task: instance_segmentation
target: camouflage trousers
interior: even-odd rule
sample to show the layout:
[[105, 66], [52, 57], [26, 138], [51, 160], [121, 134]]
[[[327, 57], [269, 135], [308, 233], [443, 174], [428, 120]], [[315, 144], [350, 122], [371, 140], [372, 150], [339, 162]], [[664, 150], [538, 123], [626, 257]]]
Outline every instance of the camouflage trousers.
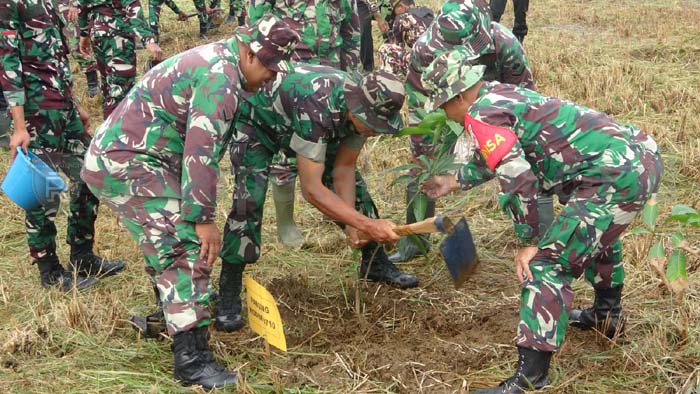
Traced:
[[123, 195], [106, 195], [95, 185], [89, 185], [100, 199], [119, 216], [121, 222], [128, 230], [141, 249], [146, 263], [145, 270], [158, 292], [162, 304], [168, 332], [170, 336], [210, 324], [211, 316], [209, 309], [210, 293], [210, 277], [213, 269], [205, 260], [199, 257], [201, 244], [195, 230], [195, 224], [181, 220], [180, 211], [180, 199]]
[[[247, 14], [244, 1], [242, 0], [229, 0], [229, 16], [241, 17], [241, 16], [245, 17]], [[222, 2], [221, 0], [212, 0], [210, 4], [211, 9], [217, 8], [221, 6]]]
[[529, 265], [534, 279], [523, 284], [521, 291], [520, 319], [516, 341], [517, 346], [544, 351], [557, 351], [563, 342], [568, 324], [568, 313], [574, 296], [569, 282], [585, 273], [585, 278], [600, 290], [623, 285], [624, 277], [620, 237], [647, 201], [657, 191], [662, 171], [661, 159], [657, 152], [638, 145], [632, 145], [628, 151], [635, 153], [624, 162], [612, 166], [602, 163], [598, 177], [581, 175], [581, 181], [562, 210], [538, 244], [538, 252]]
[[[32, 138], [28, 148], [57, 171], [61, 170], [70, 180], [70, 193], [69, 214], [67, 226], [67, 243], [73, 248], [92, 248], [94, 240], [94, 223], [96, 218], [99, 202], [80, 178], [80, 172], [91, 136], [86, 132], [75, 108], [63, 110], [42, 110], [24, 115], [28, 130]], [[25, 220], [28, 243], [31, 257], [35, 260], [56, 255], [56, 240], [57, 230], [55, 224], [55, 219], [60, 203], [60, 195], [54, 191], [51, 195], [51, 202], [31, 211], [27, 211]]]
[[[149, 0], [149, 12], [148, 17], [149, 27], [156, 37], [156, 40], [159, 41], [159, 26], [160, 14], [163, 3], [168, 4], [163, 0]], [[178, 13], [179, 10], [171, 8], [173, 12]]]
[[102, 81], [103, 114], [104, 120], [108, 117], [127, 94], [134, 84], [136, 76], [136, 58], [135, 41], [133, 36], [102, 36], [92, 37], [92, 43], [101, 77]]
[[380, 70], [386, 71], [401, 77], [405, 77], [410, 59], [410, 51], [407, 51], [402, 47], [398, 45], [389, 43], [384, 43], [379, 48], [377, 52], [380, 66]]
[[203, 33], [207, 31], [209, 26], [209, 16], [206, 11], [206, 0], [193, 0], [195, 8], [198, 13], [198, 17], [199, 23], [200, 33]]
[[[257, 261], [260, 255], [263, 208], [267, 191], [269, 178], [272, 173], [272, 166], [273, 158], [277, 152], [266, 147], [251, 134], [238, 132], [234, 139], [231, 148], [230, 156], [234, 173], [234, 190], [232, 207], [226, 221], [221, 257], [223, 262], [232, 264], [253, 263]], [[378, 218], [378, 211], [370, 195], [366, 184], [359, 172], [355, 169], [356, 185], [356, 209], [362, 214], [371, 218]], [[330, 188], [333, 182], [332, 171], [339, 144], [329, 144], [326, 152], [325, 171], [323, 175], [323, 184]], [[286, 155], [291, 156], [292, 152]]]
[[68, 15], [69, 7], [61, 11], [66, 22], [66, 26], [63, 28], [63, 32], [66, 38], [71, 55], [78, 64], [81, 71], [85, 73], [95, 71], [97, 70], [97, 64], [95, 58], [92, 56], [86, 56], [81, 53], [79, 49], [79, 29], [77, 25], [69, 20]]
[[9, 148], [10, 130], [11, 119], [8, 115], [7, 108], [0, 108], [0, 148], [7, 149]]

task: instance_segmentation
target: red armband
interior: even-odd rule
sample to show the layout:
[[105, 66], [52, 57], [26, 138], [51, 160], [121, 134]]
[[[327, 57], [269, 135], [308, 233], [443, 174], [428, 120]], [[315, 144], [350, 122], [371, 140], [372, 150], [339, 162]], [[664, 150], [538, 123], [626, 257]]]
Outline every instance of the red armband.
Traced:
[[494, 170], [498, 164], [512, 148], [518, 140], [518, 138], [513, 131], [507, 128], [491, 125], [478, 120], [474, 118], [467, 113], [465, 117], [464, 127], [473, 137], [476, 142], [483, 157], [489, 169]]

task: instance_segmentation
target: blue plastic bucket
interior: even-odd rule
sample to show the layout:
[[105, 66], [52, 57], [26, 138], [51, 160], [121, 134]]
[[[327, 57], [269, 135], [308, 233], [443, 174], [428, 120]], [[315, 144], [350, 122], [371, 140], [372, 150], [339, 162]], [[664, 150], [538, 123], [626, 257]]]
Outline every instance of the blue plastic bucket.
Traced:
[[14, 202], [25, 210], [29, 211], [37, 208], [56, 198], [58, 193], [67, 191], [66, 185], [62, 178], [50, 167], [37, 156], [31, 152], [24, 153], [21, 147], [17, 147], [17, 156], [16, 156], [0, 187], [5, 194]]

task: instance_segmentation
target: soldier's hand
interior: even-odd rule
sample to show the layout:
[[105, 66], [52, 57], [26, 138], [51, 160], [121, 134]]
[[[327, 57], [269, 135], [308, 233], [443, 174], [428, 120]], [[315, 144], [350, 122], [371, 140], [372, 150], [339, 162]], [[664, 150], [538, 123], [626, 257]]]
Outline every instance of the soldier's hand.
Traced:
[[181, 11], [180, 11], [178, 15], [178, 20], [181, 21], [186, 21], [188, 19], [188, 15], [185, 12]]
[[27, 130], [25, 126], [15, 127], [15, 130], [12, 136], [11, 136], [9, 144], [11, 153], [11, 163], [15, 158], [17, 153], [16, 148], [20, 146], [25, 153], [27, 152], [28, 146], [31, 140], [31, 137]]
[[369, 240], [361, 240], [359, 237], [358, 230], [355, 228], [350, 226], [346, 226], [344, 230], [346, 235], [348, 244], [353, 248], [360, 248], [366, 244]]
[[155, 43], [150, 43], [146, 45], [146, 50], [150, 53], [152, 60], [158, 62], [162, 60], [163, 58], [163, 53], [159, 45]]
[[527, 247], [523, 247], [519, 249], [514, 259], [516, 266], [516, 275], [520, 283], [522, 283], [526, 280], [533, 281], [533, 276], [529, 267], [530, 262], [534, 257], [538, 251], [537, 246], [529, 246]]
[[422, 191], [428, 196], [432, 199], [436, 199], [440, 197], [445, 196], [458, 187], [457, 181], [453, 175], [443, 175], [441, 176], [434, 176], [425, 181], [421, 187]]
[[396, 242], [401, 238], [393, 230], [397, 225], [390, 220], [382, 219], [371, 220], [370, 226], [362, 230], [368, 234], [370, 238], [380, 243], [392, 243]]
[[378, 27], [381, 32], [387, 34], [389, 31], [388, 23], [382, 18], [378, 18], [377, 21]]
[[76, 7], [70, 7], [68, 11], [67, 16], [68, 20], [73, 23], [77, 23], [78, 21], [79, 9]]
[[92, 53], [92, 49], [91, 42], [89, 37], [80, 37], [79, 46], [80, 53], [84, 55], [85, 56], [90, 56]]
[[76, 104], [76, 108], [78, 112], [79, 116], [80, 119], [84, 126], [85, 130], [87, 133], [92, 135], [92, 131], [90, 122], [89, 115], [82, 107]]
[[195, 223], [195, 231], [201, 243], [200, 259], [207, 259], [207, 263], [212, 266], [218, 256], [221, 249], [221, 236], [218, 228], [215, 223]]

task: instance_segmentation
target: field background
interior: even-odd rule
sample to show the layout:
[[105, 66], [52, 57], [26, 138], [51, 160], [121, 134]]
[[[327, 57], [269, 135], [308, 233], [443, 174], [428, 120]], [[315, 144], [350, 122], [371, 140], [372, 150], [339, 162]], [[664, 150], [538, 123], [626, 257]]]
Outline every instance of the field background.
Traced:
[[[494, 385], [511, 375], [516, 354], [513, 342], [518, 315], [519, 291], [512, 264], [516, 246], [511, 224], [497, 209], [494, 182], [477, 189], [441, 202], [440, 212], [462, 210], [468, 215], [481, 257], [480, 269], [461, 291], [454, 290], [437, 252], [401, 267], [420, 276], [421, 287], [405, 291], [357, 281], [355, 261], [340, 232], [306, 202], [299, 203], [296, 216], [309, 244], [303, 250], [288, 249], [276, 242], [273, 206], [265, 210], [263, 258], [248, 271], [276, 296], [286, 328], [289, 353], [275, 352], [266, 360], [261, 340], [247, 328], [236, 334], [213, 333], [211, 344], [220, 360], [244, 374], [239, 393], [463, 393], [472, 388]], [[530, 30], [525, 42], [539, 90], [597, 108], [645, 129], [661, 144], [666, 169], [660, 193], [661, 220], [676, 203], [698, 206], [700, 169], [700, 2], [665, 0], [531, 1], [528, 19]], [[130, 315], [151, 313], [152, 295], [137, 246], [106, 208], [98, 218], [97, 251], [105, 257], [125, 259], [129, 264], [126, 271], [83, 293], [68, 295], [40, 288], [36, 267], [30, 264], [24, 233], [23, 213], [2, 195], [0, 225], [0, 393], [190, 393], [202, 390], [181, 387], [171, 379], [172, 359], [168, 341], [139, 340], [127, 321]], [[550, 393], [700, 393], [700, 278], [697, 258], [689, 259], [690, 285], [684, 301], [690, 324], [686, 341], [677, 332], [678, 313], [644, 258], [649, 238], [630, 236], [624, 238], [627, 277], [623, 304], [630, 317], [626, 338], [611, 342], [593, 333], [570, 329], [564, 346], [552, 361]], [[370, 140], [362, 157], [362, 168], [383, 216], [403, 222], [404, 190], [387, 182], [397, 176], [388, 169], [409, 160], [408, 142], [387, 138]], [[162, 45], [168, 56], [198, 44], [196, 17], [185, 23], [177, 22], [170, 10], [163, 10]], [[87, 99], [84, 75], [75, 70], [78, 97], [91, 113], [94, 127], [101, 121], [99, 99]], [[222, 224], [230, 205], [231, 179], [224, 170], [219, 216]], [[577, 281], [575, 306], [590, 305], [593, 292], [585, 283]], [[234, 25], [222, 25], [210, 40], [227, 37]], [[512, 6], [509, 1], [503, 23], [512, 27]], [[65, 235], [65, 212], [59, 214], [59, 238]], [[64, 243], [58, 249], [65, 264], [70, 252]], [[2, 152], [0, 175], [7, 170], [8, 155]], [[148, 55], [140, 51], [139, 73]], [[690, 242], [698, 246], [698, 233], [690, 233]], [[184, 9], [192, 10], [192, 3], [180, 1]]]

